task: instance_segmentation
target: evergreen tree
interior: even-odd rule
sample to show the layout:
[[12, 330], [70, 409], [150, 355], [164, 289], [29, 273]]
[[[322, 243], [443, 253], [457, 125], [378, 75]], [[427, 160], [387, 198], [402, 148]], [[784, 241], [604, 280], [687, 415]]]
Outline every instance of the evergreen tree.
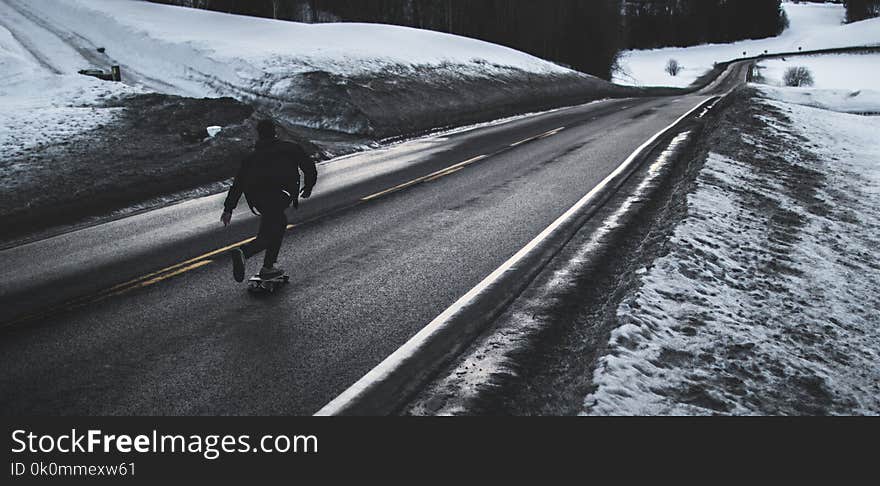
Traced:
[[880, 0], [843, 0], [846, 8], [847, 22], [855, 22], [880, 16]]
[[627, 46], [631, 48], [652, 48], [668, 46], [678, 46], [682, 47], [706, 43], [724, 43], [739, 40], [775, 36], [785, 28], [787, 22], [779, 0], [624, 0]]

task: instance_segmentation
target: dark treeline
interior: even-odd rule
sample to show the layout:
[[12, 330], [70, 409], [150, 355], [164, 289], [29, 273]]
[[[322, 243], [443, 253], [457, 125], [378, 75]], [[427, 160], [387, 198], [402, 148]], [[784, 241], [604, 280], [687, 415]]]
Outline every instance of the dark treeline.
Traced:
[[369, 22], [384, 22], [452, 33], [504, 45], [608, 79], [621, 44], [619, 0], [557, 0], [553, 2], [543, 2], [531, 0], [322, 0], [313, 2], [318, 9], [326, 9], [346, 20]]
[[669, 46], [688, 46], [706, 43], [725, 43], [743, 39], [771, 37], [781, 32], [787, 26], [787, 20], [781, 6], [781, 0], [625, 0], [624, 7], [628, 48], [651, 48]]
[[880, 16], [880, 0], [845, 0], [844, 3], [846, 7], [847, 22], [854, 22], [876, 17]]
[[665, 46], [686, 46], [709, 42], [728, 42], [741, 39], [774, 36], [784, 28], [786, 20], [778, 0], [557, 0], [547, 1], [525, 0], [153, 0], [161, 2], [249, 15], [308, 22], [345, 21], [378, 22], [422, 28], [457, 34], [505, 45], [604, 78], [609, 78], [619, 51], [625, 48], [649, 48]]

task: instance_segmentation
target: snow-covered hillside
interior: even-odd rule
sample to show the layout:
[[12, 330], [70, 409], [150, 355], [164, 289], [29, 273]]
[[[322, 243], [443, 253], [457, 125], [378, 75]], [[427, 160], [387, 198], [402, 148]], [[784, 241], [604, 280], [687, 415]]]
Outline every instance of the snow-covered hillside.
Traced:
[[195, 97], [229, 96], [256, 104], [297, 126], [381, 137], [447, 125], [483, 121], [485, 116], [503, 116], [536, 109], [547, 108], [577, 96], [577, 102], [606, 95], [610, 84], [506, 47], [457, 36], [409, 28], [374, 24], [326, 24], [314, 25], [257, 18], [129, 0], [0, 0], [0, 25], [11, 31], [15, 39], [42, 67], [56, 73], [72, 73], [83, 68], [121, 65], [125, 84], [162, 93]]
[[[844, 24], [845, 10], [841, 4], [783, 3], [790, 25], [780, 36], [766, 39], [750, 40], [727, 44], [704, 45], [685, 48], [670, 48], [628, 51], [621, 55], [620, 70], [614, 75], [614, 81], [620, 84], [642, 86], [663, 86], [686, 87], [712, 68], [714, 64], [742, 57], [744, 53], [748, 56], [755, 56], [763, 53], [796, 52], [800, 49], [804, 51], [843, 47], [880, 45], [880, 19], [873, 19], [851, 24]], [[684, 70], [674, 77], [665, 72], [664, 68], [670, 59], [676, 59]]]
[[102, 61], [108, 64], [115, 62], [124, 66], [127, 79], [156, 91], [189, 96], [221, 96], [251, 90], [261, 95], [290, 96], [290, 79], [297, 74], [319, 71], [334, 75], [352, 76], [419, 67], [431, 67], [456, 70], [462, 73], [492, 75], [493, 68], [516, 69], [532, 73], [569, 73], [566, 69], [515, 50], [476, 40], [429, 31], [375, 24], [323, 24], [313, 25], [242, 16], [129, 0], [3, 0], [21, 13], [11, 12], [10, 20], [32, 21], [80, 47], [107, 47], [106, 60], [97, 55], [76, 53], [68, 45], [48, 46], [33, 34], [36, 28], [21, 32], [19, 37], [43, 54], [47, 63], [65, 73]]

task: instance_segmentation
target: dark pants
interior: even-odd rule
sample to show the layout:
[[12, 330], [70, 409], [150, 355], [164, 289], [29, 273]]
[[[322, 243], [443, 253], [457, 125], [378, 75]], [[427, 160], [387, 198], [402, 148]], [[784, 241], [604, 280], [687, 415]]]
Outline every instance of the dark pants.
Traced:
[[243, 246], [242, 249], [246, 257], [250, 258], [265, 250], [264, 261], [264, 266], [268, 268], [277, 262], [282, 242], [288, 222], [284, 208], [265, 211], [261, 211], [261, 221], [258, 234], [255, 240]]

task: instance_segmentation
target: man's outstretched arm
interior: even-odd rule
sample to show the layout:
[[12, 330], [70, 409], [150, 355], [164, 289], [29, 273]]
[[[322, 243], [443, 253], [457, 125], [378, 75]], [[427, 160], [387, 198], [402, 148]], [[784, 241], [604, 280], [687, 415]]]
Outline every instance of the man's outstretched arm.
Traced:
[[230, 224], [233, 212], [236, 208], [243, 194], [243, 182], [246, 176], [246, 169], [247, 165], [244, 161], [235, 178], [232, 186], [228, 192], [227, 198], [224, 203], [224, 211], [220, 221], [226, 226]]
[[313, 159], [304, 153], [299, 163], [299, 166], [303, 173], [305, 178], [304, 182], [304, 186], [300, 195], [304, 198], [310, 198], [313, 189], [317, 182], [317, 172], [316, 165]]

